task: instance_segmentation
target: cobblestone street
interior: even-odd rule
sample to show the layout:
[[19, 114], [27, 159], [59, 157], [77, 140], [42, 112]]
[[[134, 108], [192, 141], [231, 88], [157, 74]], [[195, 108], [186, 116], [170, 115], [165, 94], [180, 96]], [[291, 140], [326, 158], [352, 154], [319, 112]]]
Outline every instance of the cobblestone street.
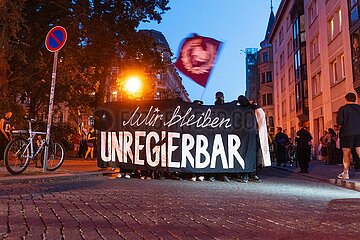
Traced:
[[360, 193], [355, 191], [335, 186], [323, 181], [312, 180], [299, 175], [275, 169], [266, 169], [262, 174], [263, 183], [213, 182], [197, 182], [168, 180], [114, 179], [100, 177], [54, 182], [0, 185], [0, 238], [9, 239], [18, 239], [24, 237], [28, 239], [360, 239]]

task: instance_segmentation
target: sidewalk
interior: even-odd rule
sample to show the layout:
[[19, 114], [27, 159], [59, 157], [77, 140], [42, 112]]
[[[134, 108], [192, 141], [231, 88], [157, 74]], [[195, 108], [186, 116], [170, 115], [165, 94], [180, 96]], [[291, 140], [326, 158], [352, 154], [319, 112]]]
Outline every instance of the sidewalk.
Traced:
[[333, 184], [351, 189], [355, 190], [360, 191], [360, 171], [355, 172], [352, 166], [350, 173], [350, 180], [345, 180], [337, 179], [337, 175], [342, 172], [343, 167], [341, 163], [341, 165], [325, 165], [324, 162], [316, 160], [312, 160], [309, 165], [309, 173], [306, 174], [302, 173], [298, 173], [300, 170], [299, 166], [297, 169], [295, 166], [289, 166], [289, 162], [286, 167], [276, 166], [276, 163], [272, 162], [272, 167], [280, 169], [299, 174], [303, 176], [307, 176], [307, 177], [319, 180], [328, 181]]
[[22, 174], [18, 175], [11, 175], [6, 169], [6, 168], [1, 160], [0, 165], [0, 185], [5, 184], [20, 183], [29, 182], [50, 181], [68, 179], [78, 179], [89, 178], [97, 176], [107, 175], [111, 176], [115, 172], [110, 169], [101, 169], [97, 167], [97, 160], [71, 159], [66, 159], [61, 167], [57, 170], [53, 172], [43, 172], [43, 168], [35, 168], [34, 164], [30, 163], [28, 167]]

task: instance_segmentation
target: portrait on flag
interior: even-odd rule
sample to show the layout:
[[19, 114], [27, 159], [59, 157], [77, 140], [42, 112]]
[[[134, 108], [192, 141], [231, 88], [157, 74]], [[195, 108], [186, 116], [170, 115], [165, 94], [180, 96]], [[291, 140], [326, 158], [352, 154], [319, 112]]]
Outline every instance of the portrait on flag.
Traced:
[[221, 42], [217, 40], [211, 38], [195, 35], [194, 37], [188, 38], [184, 40], [180, 50], [178, 58], [175, 64], [176, 67], [184, 74], [200, 85], [205, 87], [215, 63], [216, 58], [220, 50]]

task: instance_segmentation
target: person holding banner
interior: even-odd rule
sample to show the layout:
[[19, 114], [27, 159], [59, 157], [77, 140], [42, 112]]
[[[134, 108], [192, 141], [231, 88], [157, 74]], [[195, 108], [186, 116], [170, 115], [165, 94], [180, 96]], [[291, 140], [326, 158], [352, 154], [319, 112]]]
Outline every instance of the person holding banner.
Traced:
[[261, 182], [261, 180], [258, 176], [258, 169], [261, 167], [271, 166], [270, 150], [269, 149], [268, 136], [266, 120], [265, 113], [261, 107], [257, 103], [249, 101], [243, 94], [238, 97], [238, 102], [240, 106], [254, 110], [257, 123], [258, 132], [257, 137], [257, 162], [256, 171], [242, 174], [240, 181], [245, 183], [249, 181]]

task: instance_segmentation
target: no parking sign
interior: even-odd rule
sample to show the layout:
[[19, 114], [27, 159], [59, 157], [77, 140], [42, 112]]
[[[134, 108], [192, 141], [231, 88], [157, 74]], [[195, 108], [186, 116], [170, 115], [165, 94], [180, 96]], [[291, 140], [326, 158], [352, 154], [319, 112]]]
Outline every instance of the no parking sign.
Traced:
[[44, 158], [43, 169], [44, 173], [47, 169], [48, 151], [48, 147], [50, 140], [50, 132], [52, 119], [54, 99], [55, 87], [56, 75], [58, 56], [58, 51], [64, 46], [67, 39], [67, 33], [64, 27], [60, 26], [54, 26], [48, 33], [46, 37], [45, 44], [46, 48], [51, 52], [54, 52], [54, 60], [53, 64], [52, 77], [50, 95], [49, 106], [47, 126], [46, 141]]
[[49, 31], [46, 37], [45, 45], [47, 49], [51, 52], [55, 52], [59, 50], [64, 46], [67, 39], [67, 33], [64, 27], [60, 26], [56, 26]]

